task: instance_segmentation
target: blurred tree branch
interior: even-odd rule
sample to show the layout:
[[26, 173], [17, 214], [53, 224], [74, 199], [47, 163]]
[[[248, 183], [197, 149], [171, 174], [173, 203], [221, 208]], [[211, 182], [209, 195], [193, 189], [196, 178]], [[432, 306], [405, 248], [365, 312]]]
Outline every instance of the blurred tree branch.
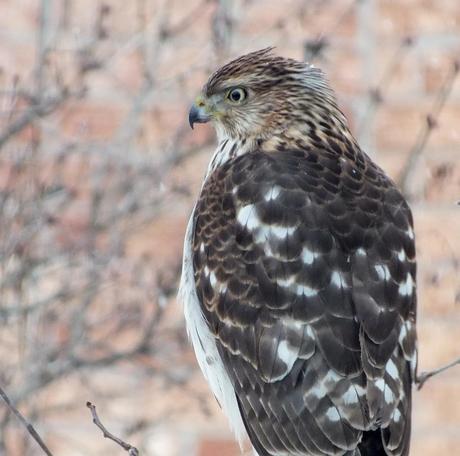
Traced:
[[0, 131], [0, 149], [11, 139], [22, 132], [27, 127], [40, 118], [50, 115], [58, 109], [61, 108], [66, 101], [73, 97], [77, 98], [81, 96], [82, 92], [73, 93], [68, 90], [62, 90], [56, 95], [43, 99], [37, 100], [37, 104], [32, 104], [25, 112], [14, 120], [2, 131]]
[[408, 196], [412, 196], [412, 189], [411, 187], [413, 175], [417, 172], [417, 164], [420, 157], [423, 153], [433, 130], [438, 127], [439, 117], [452, 91], [456, 79], [460, 70], [460, 61], [457, 60], [452, 63], [451, 70], [438, 92], [436, 96], [430, 111], [426, 116], [425, 120], [419, 132], [414, 145], [411, 150], [397, 181], [404, 194]]

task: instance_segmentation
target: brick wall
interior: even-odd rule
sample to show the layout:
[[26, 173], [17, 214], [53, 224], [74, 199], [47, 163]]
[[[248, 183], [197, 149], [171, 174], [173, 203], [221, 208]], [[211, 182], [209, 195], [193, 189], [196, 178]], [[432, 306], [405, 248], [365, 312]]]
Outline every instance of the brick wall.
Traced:
[[[161, 160], [176, 136], [181, 138], [179, 146], [193, 152], [177, 166], [171, 166], [165, 175], [155, 177], [169, 188], [181, 186], [187, 191], [169, 198], [167, 209], [132, 232], [127, 242], [127, 254], [137, 257], [148, 254], [156, 262], [175, 264], [180, 256], [185, 223], [211, 151], [212, 133], [205, 125], [189, 133], [186, 126], [187, 107], [216, 61], [211, 30], [218, 2], [196, 0], [167, 2], [148, 0], [136, 2], [80, 0], [76, 1], [50, 1], [44, 44], [49, 47], [45, 75], [51, 88], [57, 76], [70, 87], [80, 84], [82, 62], [101, 61], [101, 67], [84, 75], [85, 96], [69, 100], [58, 111], [25, 129], [3, 148], [7, 158], [1, 162], [0, 187], [8, 172], [9, 160], [40, 134], [43, 164], [65, 145], [76, 145], [78, 151], [63, 171], [66, 181], [81, 193], [81, 199], [65, 213], [66, 232], [76, 243], [80, 235], [80, 223], [85, 212], [85, 168], [92, 166], [85, 161], [104, 155], [115, 161], [141, 166]], [[307, 44], [324, 35], [326, 45], [314, 62], [326, 71], [343, 107], [365, 150], [397, 180], [425, 123], [426, 115], [435, 109], [436, 101], [460, 54], [460, 2], [455, 0], [273, 1], [231, 1], [228, 9], [232, 24], [229, 43], [220, 58], [275, 44], [279, 53], [302, 59]], [[460, 199], [460, 76], [453, 85], [426, 146], [412, 170], [408, 186], [415, 218], [418, 261], [420, 370], [429, 370], [460, 356], [457, 334], [460, 328], [460, 208], [456, 204]], [[118, 406], [125, 420], [135, 420], [147, 404], [152, 408], [183, 402], [184, 412], [132, 437], [149, 454], [211, 456], [239, 455], [226, 424], [198, 372], [194, 372], [191, 389], [200, 400], [191, 400], [178, 388], [166, 393], [147, 377], [137, 381], [135, 401], [138, 407]], [[31, 0], [5, 0], [0, 3], [0, 89], [3, 95], [0, 128], [9, 126], [10, 93], [15, 84], [25, 89], [35, 85], [39, 36], [40, 2]], [[414, 392], [413, 454], [419, 456], [454, 454], [460, 447], [460, 371], [457, 367], [428, 382], [421, 392]], [[80, 454], [83, 447], [97, 454], [114, 454], [113, 445], [98, 437], [84, 411], [76, 407], [59, 419], [54, 415], [42, 419], [41, 428], [53, 447], [65, 455]], [[171, 301], [171, 327], [182, 327], [181, 309]], [[37, 404], [59, 403], [50, 390], [39, 396]], [[153, 85], [146, 88], [145, 68], [152, 73]], [[159, 30], [166, 22], [170, 30], [161, 38]], [[371, 90], [378, 88], [379, 102], [375, 102]], [[104, 38], [91, 45], [100, 29]], [[135, 399], [128, 394], [121, 403], [128, 404]], [[101, 19], [101, 4], [109, 7]], [[17, 104], [15, 115], [20, 115], [21, 106]], [[57, 387], [66, 391], [65, 381]], [[30, 447], [27, 454], [38, 454]]]

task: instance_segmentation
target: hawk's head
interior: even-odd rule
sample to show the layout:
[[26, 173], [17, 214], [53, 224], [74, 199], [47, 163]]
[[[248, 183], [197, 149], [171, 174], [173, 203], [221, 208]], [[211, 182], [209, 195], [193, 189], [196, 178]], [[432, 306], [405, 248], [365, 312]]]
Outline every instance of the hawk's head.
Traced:
[[218, 69], [209, 79], [191, 109], [189, 115], [190, 124], [212, 121], [220, 137], [239, 139], [267, 139], [286, 130], [295, 123], [304, 124], [306, 120], [312, 120], [316, 123], [337, 113], [337, 117], [343, 117], [337, 108], [334, 95], [327, 82], [322, 71], [306, 63], [273, 55], [271, 47], [242, 56]]

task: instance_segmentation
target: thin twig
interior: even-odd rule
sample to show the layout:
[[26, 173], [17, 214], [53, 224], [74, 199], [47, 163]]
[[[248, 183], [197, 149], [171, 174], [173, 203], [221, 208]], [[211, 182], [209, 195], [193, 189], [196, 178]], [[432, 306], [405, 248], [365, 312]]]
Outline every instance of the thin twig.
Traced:
[[209, 1], [207, 0], [203, 0], [197, 4], [184, 16], [176, 23], [163, 28], [162, 33], [164, 37], [168, 36], [168, 37], [177, 35], [182, 34], [187, 31], [189, 27], [196, 23], [197, 20], [204, 15], [204, 9]]
[[419, 132], [417, 139], [411, 151], [398, 180], [399, 185], [405, 195], [410, 193], [409, 189], [411, 177], [419, 158], [422, 154], [425, 148], [432, 131], [438, 126], [438, 119], [450, 95], [460, 69], [460, 61], [454, 61], [452, 70], [437, 94], [430, 113], [426, 117], [422, 127]]
[[425, 382], [434, 376], [435, 376], [457, 365], [460, 365], [460, 358], [459, 358], [454, 361], [446, 365], [428, 372], [423, 372], [419, 375], [417, 377], [415, 382], [417, 386], [418, 391], [419, 390], [424, 386]]
[[367, 104], [364, 110], [356, 130], [358, 138], [362, 136], [367, 129], [368, 129], [377, 110], [384, 100], [383, 93], [384, 89], [388, 88], [393, 78], [395, 77], [397, 68], [401, 62], [405, 54], [414, 44], [414, 39], [408, 35], [400, 41], [399, 45], [393, 55], [388, 62], [384, 70], [381, 78], [375, 87], [369, 90]]
[[323, 57], [324, 52], [330, 45], [329, 37], [333, 36], [346, 19], [350, 17], [354, 13], [357, 6], [363, 0], [352, 0], [342, 11], [341, 13], [334, 17], [334, 23], [325, 28], [320, 34], [313, 39], [304, 41], [304, 61], [310, 62], [314, 60]]
[[18, 134], [37, 119], [48, 115], [52, 113], [57, 109], [69, 98], [74, 95], [65, 89], [56, 96], [49, 98], [38, 104], [32, 106], [28, 109], [8, 126], [4, 131], [0, 131], [0, 148], [8, 142], [13, 137]]
[[126, 451], [127, 451], [129, 456], [139, 456], [139, 452], [137, 448], [117, 437], [108, 431], [104, 425], [101, 422], [98, 416], [95, 405], [88, 401], [85, 405], [90, 409], [93, 419], [93, 423], [102, 431], [104, 438], [108, 438], [116, 443]]
[[0, 387], [0, 395], [9, 408], [23, 425], [31, 436], [37, 443], [45, 453], [48, 456], [53, 456], [51, 452], [46, 445], [31, 423], [30, 424], [27, 420], [12, 403], [5, 391]]
[[37, 40], [37, 46], [36, 55], [35, 78], [36, 82], [35, 91], [38, 98], [41, 99], [45, 88], [45, 78], [46, 62], [48, 51], [48, 39], [50, 22], [51, 12], [51, 2], [48, 0], [41, 0], [39, 24], [39, 30]]

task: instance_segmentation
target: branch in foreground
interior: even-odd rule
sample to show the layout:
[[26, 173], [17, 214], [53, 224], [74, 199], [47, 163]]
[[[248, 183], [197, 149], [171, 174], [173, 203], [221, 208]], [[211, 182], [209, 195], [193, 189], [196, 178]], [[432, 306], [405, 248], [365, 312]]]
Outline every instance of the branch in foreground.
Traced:
[[[0, 395], [1, 397], [8, 407], [18, 419], [24, 426], [28, 432], [41, 448], [47, 456], [53, 456], [51, 452], [41, 438], [31, 423], [30, 424], [27, 420], [11, 402], [8, 396], [4, 390], [0, 386]], [[137, 455], [134, 452], [133, 454], [135, 456]]]
[[459, 358], [454, 361], [446, 365], [428, 372], [423, 372], [419, 375], [417, 377], [415, 383], [417, 385], [417, 389], [420, 390], [424, 385], [426, 381], [430, 379], [430, 378], [439, 374], [455, 366], [456, 365], [460, 365], [460, 358]]
[[88, 401], [86, 404], [90, 410], [93, 418], [93, 423], [102, 431], [104, 438], [108, 438], [116, 443], [126, 451], [127, 451], [129, 456], [139, 456], [139, 452], [138, 449], [109, 432], [101, 422], [97, 414], [96, 407], [95, 405]]

